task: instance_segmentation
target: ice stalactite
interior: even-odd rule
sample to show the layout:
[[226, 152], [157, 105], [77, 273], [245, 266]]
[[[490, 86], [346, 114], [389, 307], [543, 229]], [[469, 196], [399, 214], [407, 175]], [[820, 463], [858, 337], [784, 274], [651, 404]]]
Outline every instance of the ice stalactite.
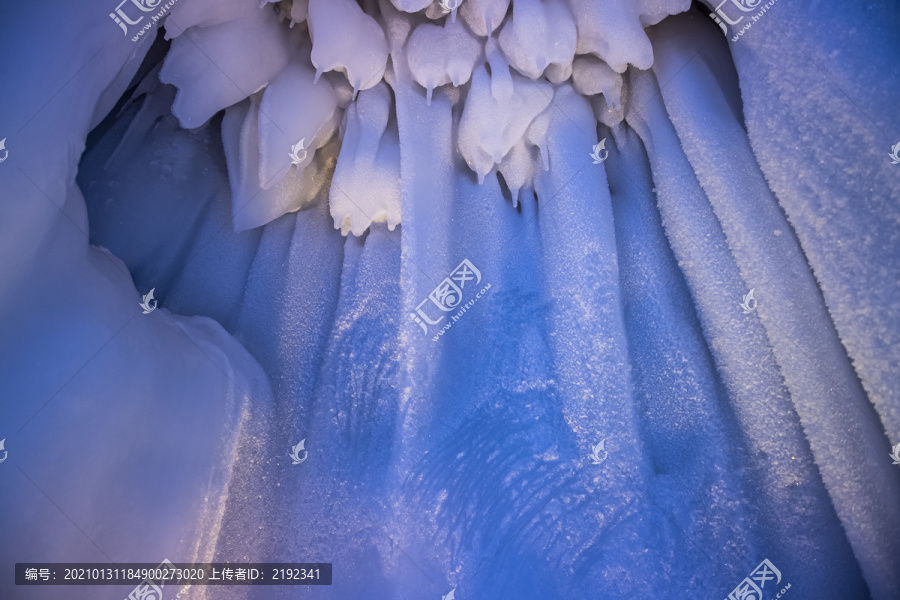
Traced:
[[[509, 22], [502, 27], [498, 38], [499, 44], [512, 66], [519, 72], [532, 79], [539, 79], [548, 67], [552, 66], [570, 74], [576, 48], [576, 24], [564, 0], [521, 0], [515, 4]], [[559, 83], [568, 79], [567, 75], [552, 82]]]
[[288, 65], [293, 54], [298, 51], [299, 41], [294, 33], [285, 27], [280, 27], [274, 11], [257, 9], [240, 18], [245, 13], [237, 13], [237, 17], [225, 22], [205, 27], [200, 26], [189, 29], [174, 39], [160, 74], [160, 80], [175, 86], [179, 90], [172, 110], [184, 127], [189, 129], [203, 125], [217, 112], [242, 100], [264, 87]]
[[380, 24], [360, 8], [354, 0], [310, 0], [308, 23], [310, 36], [313, 46], [311, 61], [316, 70], [316, 81], [323, 72], [340, 69], [346, 76], [353, 88], [353, 98], [361, 90], [368, 89], [378, 84], [384, 74], [388, 56], [387, 40]]
[[361, 92], [360, 97], [348, 110], [347, 121], [339, 158], [332, 180], [330, 196], [331, 213], [335, 221], [335, 226], [345, 235], [351, 230], [355, 236], [361, 236], [371, 223], [386, 222], [392, 231], [400, 222], [400, 155], [398, 135], [395, 122], [391, 115], [392, 95], [386, 83], [380, 83], [373, 88]]
[[467, 83], [482, 52], [481, 44], [472, 37], [461, 24], [447, 20], [443, 26], [424, 24], [417, 27], [409, 40], [406, 51], [410, 69], [416, 81], [426, 89], [426, 95], [429, 105], [435, 87], [451, 84], [455, 87]]

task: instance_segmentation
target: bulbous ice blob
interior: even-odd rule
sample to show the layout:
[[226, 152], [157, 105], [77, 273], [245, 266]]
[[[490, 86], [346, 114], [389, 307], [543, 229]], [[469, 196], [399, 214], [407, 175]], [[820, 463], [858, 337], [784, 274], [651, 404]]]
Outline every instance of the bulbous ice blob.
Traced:
[[399, 136], [395, 122], [389, 126], [392, 103], [391, 92], [385, 82], [379, 82], [376, 86], [359, 94], [359, 98], [347, 110], [346, 128], [329, 196], [330, 210], [336, 228], [340, 228], [343, 236], [350, 232], [359, 237], [374, 222], [386, 222], [392, 231], [401, 220], [400, 153]]
[[232, 21], [239, 20], [248, 15], [250, 11], [259, 10], [258, 4], [252, 0], [191, 0], [187, 2], [177, 2], [170, 10], [164, 26], [166, 39], [172, 39], [180, 35], [190, 27], [209, 27]]
[[354, 0], [310, 0], [308, 18], [310, 35], [313, 45], [311, 60], [316, 69], [316, 82], [323, 72], [339, 69], [345, 72], [354, 89], [354, 97], [358, 90], [371, 88], [381, 80], [387, 63], [388, 47], [384, 31], [375, 19], [365, 13]]
[[533, 175], [535, 171], [535, 160], [530, 150], [523, 139], [516, 143], [508, 154], [503, 159], [498, 168], [511, 192], [513, 207], [518, 206], [519, 194], [522, 188], [533, 187]]
[[390, 53], [394, 54], [400, 51], [406, 43], [412, 30], [414, 17], [408, 13], [399, 11], [389, 0], [379, 0], [378, 6], [381, 14], [381, 21], [386, 33], [390, 49]]
[[563, 0], [515, 0], [512, 17], [504, 26], [499, 35], [499, 43], [511, 65], [521, 73], [533, 79], [540, 78], [547, 66], [554, 63], [564, 65], [573, 62], [576, 46], [576, 25], [570, 12]]
[[293, 0], [290, 11], [291, 22], [292, 20], [291, 27], [295, 23], [304, 22], [308, 16], [308, 0]]
[[273, 4], [280, 20], [284, 20], [286, 17], [290, 17], [290, 23], [289, 27], [293, 28], [296, 23], [304, 21], [308, 15], [308, 0], [260, 0], [260, 8]]
[[611, 107], [617, 107], [621, 104], [622, 77], [605, 63], [594, 56], [583, 56], [576, 59], [573, 66], [573, 83], [576, 90], [583, 95], [589, 96], [602, 93]]
[[391, 0], [392, 4], [399, 10], [406, 12], [417, 12], [426, 8], [432, 4], [432, 0]]
[[[543, 168], [547, 172], [550, 168], [548, 140], [548, 136], [551, 119], [550, 111], [545, 110], [534, 119], [527, 129], [525, 136], [525, 141], [530, 145], [535, 146], [539, 149]], [[554, 89], [554, 97], [556, 94], [556, 89]]]
[[480, 65], [475, 71], [459, 126], [458, 145], [460, 151], [470, 168], [478, 174], [479, 182], [483, 184], [484, 176], [521, 140], [532, 120], [548, 106], [553, 96], [553, 87], [545, 82], [535, 82], [516, 74], [512, 74], [513, 95], [499, 102], [492, 93], [491, 80], [494, 75], [488, 75], [486, 68]]
[[[314, 72], [307, 62], [296, 57], [267, 86], [260, 105], [259, 132], [260, 163], [259, 178], [262, 188], [268, 188], [282, 180], [290, 168], [301, 170], [312, 161], [315, 150], [326, 143], [335, 130], [338, 98], [330, 83], [326, 79], [314, 84]], [[290, 156], [291, 149], [302, 140], [304, 141], [305, 158], [298, 162]]]
[[407, 59], [410, 70], [415, 80], [426, 89], [427, 101], [430, 106], [433, 88], [450, 83], [456, 87], [469, 81], [476, 62], [481, 54], [481, 45], [477, 40], [470, 36], [462, 24], [448, 19], [443, 26], [428, 24], [424, 24], [417, 27], [410, 38], [407, 48]]
[[177, 86], [178, 92], [172, 110], [182, 126], [188, 129], [202, 125], [217, 112], [242, 100], [263, 87], [286, 66], [292, 54], [297, 51], [297, 39], [287, 27], [280, 26], [276, 15], [270, 9], [257, 9], [248, 13], [246, 18], [208, 27], [192, 28], [173, 40], [160, 74], [160, 81]]
[[619, 73], [624, 73], [629, 63], [644, 71], [653, 65], [653, 52], [649, 39], [644, 32], [644, 27], [657, 23], [667, 15], [683, 12], [690, 8], [691, 0], [630, 0], [626, 2], [606, 2], [600, 3], [595, 0], [567, 0], [577, 26], [577, 54], [596, 54]]
[[576, 57], [573, 69], [573, 86], [581, 94], [587, 96], [595, 96], [590, 100], [597, 120], [613, 129], [617, 142], [621, 146], [624, 142], [621, 136], [621, 131], [618, 126], [624, 120], [624, 108], [622, 102], [622, 94], [623, 84], [621, 75], [612, 70], [606, 63], [591, 55]]
[[567, 62], [562, 64], [558, 63], [551, 63], [545, 71], [544, 75], [551, 83], [558, 84], [567, 80], [572, 76], [573, 68], [573, 62]]
[[510, 4], [510, 0], [467, 0], [461, 6], [459, 10], [463, 19], [472, 31], [478, 36], [489, 37], [495, 30], [501, 26]]
[[314, 162], [303, 169], [291, 168], [279, 183], [268, 189], [262, 189], [259, 180], [259, 113], [261, 94], [257, 93], [246, 100], [228, 108], [222, 122], [222, 139], [231, 190], [232, 219], [234, 231], [238, 232], [263, 225], [289, 212], [295, 211], [314, 199], [327, 179], [327, 172], [334, 159], [317, 152]]

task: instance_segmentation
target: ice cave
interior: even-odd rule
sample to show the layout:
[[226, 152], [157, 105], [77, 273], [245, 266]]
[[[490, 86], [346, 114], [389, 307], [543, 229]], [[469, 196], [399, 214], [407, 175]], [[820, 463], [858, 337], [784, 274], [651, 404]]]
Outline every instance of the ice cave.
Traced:
[[[4, 0], [0, 5], [0, 477], [0, 599], [151, 600], [782, 600], [900, 599], [900, 3], [805, 0], [371, 0]], [[99, 580], [70, 575], [61, 565], [181, 564], [330, 564], [331, 584]]]

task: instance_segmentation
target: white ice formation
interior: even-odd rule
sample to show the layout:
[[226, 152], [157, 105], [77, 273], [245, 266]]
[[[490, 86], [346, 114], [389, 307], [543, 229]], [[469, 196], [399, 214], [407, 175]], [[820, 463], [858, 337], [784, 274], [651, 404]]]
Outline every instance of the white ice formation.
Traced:
[[[397, 161], [388, 158], [392, 133], [379, 122], [366, 124], [367, 113], [356, 108], [358, 91], [376, 87], [384, 79], [394, 90], [410, 78], [422, 87], [426, 103], [430, 105], [434, 91], [447, 85], [462, 89], [453, 97], [461, 118], [456, 148], [481, 182], [492, 171], [503, 173], [512, 191], [532, 187], [536, 168], [548, 168], [548, 155], [528, 126], [540, 127], [542, 112], [552, 110], [551, 101], [557, 88], [574, 85], [581, 94], [590, 96], [599, 121], [612, 127], [622, 120], [620, 73], [630, 64], [646, 69], [652, 65], [652, 49], [643, 28], [689, 7], [683, 0], [610, 3], [600, 19], [598, 6], [584, 0], [521, 0], [510, 7], [510, 0], [469, 0], [459, 5], [459, 20], [428, 0], [384, 0], [368, 14], [353, 0], [314, 0], [257, 5], [251, 0], [196, 1], [178, 3], [166, 25], [167, 37], [175, 38], [159, 78], [179, 90], [172, 110], [186, 129], [201, 126], [217, 112], [230, 106], [226, 126], [234, 129], [234, 113], [246, 98], [262, 93], [262, 101], [250, 101], [249, 112], [241, 136], [223, 133], [230, 142], [248, 146], [229, 150], [235, 231], [258, 226], [302, 206], [314, 196], [327, 173], [313, 164], [333, 135], [358, 130], [388, 136], [380, 145], [377, 139], [319, 162], [336, 170], [336, 185], [344, 193], [329, 195], [336, 228], [359, 235], [371, 223], [386, 221], [391, 227], [401, 221]], [[304, 162], [292, 166], [286, 150], [303, 138], [313, 141]], [[346, 160], [362, 161], [366, 166], [340, 166]], [[334, 70], [342, 81], [320, 77]], [[350, 98], [332, 88], [349, 86]], [[252, 181], [253, 165], [258, 165], [259, 181]], [[395, 111], [393, 97], [388, 98], [388, 113]], [[258, 141], [251, 139], [250, 131], [257, 131]], [[371, 115], [381, 120], [382, 110]]]

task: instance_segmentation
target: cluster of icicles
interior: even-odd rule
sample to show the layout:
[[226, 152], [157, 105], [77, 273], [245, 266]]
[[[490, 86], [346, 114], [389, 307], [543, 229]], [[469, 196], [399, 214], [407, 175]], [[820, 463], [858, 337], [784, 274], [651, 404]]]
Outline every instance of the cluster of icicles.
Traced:
[[445, 85], [459, 119], [456, 148], [480, 180], [497, 168], [514, 194], [530, 184], [536, 168], [549, 168], [546, 147], [548, 109], [559, 86], [569, 86], [590, 99], [598, 120], [613, 128], [622, 121], [621, 76], [629, 64], [642, 70], [651, 67], [654, 54], [643, 28], [690, 7], [689, 0], [514, 0], [467, 0], [285, 0], [259, 5], [257, 0], [179, 0], [166, 21], [166, 37], [174, 38], [159, 78], [179, 89], [172, 110], [184, 128], [200, 127], [223, 108], [222, 136], [231, 186], [234, 228], [239, 231], [265, 224], [318, 198], [326, 182], [331, 214], [343, 234], [361, 235], [372, 222], [386, 222], [391, 230], [401, 221], [400, 146], [391, 87], [400, 68], [421, 86], [422, 99], [430, 104], [435, 89]]

